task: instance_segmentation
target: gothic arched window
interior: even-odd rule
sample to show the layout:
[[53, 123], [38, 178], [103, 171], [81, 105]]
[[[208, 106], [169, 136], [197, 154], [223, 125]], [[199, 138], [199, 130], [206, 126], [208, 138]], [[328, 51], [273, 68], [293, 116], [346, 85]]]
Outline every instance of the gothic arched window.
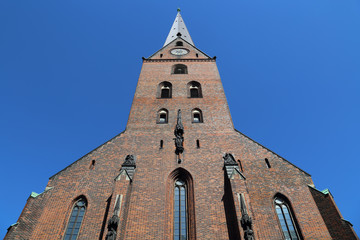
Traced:
[[286, 199], [286, 198], [280, 196], [276, 196], [274, 200], [276, 213], [279, 220], [282, 232], [285, 240], [297, 240], [301, 239], [299, 236], [299, 232], [297, 229], [297, 225], [295, 221], [294, 216]]
[[187, 236], [188, 229], [187, 228], [187, 200], [186, 202], [187, 196], [187, 189], [185, 181], [181, 180], [182, 179], [178, 179], [175, 181], [174, 192], [174, 240], [184, 240], [188, 239]]
[[192, 117], [192, 123], [202, 123], [203, 121], [202, 113], [200, 109], [193, 109], [191, 113]]
[[169, 82], [165, 82], [167, 81], [160, 83], [158, 87], [158, 98], [171, 98], [172, 96], [172, 84]]
[[201, 98], [202, 96], [201, 85], [200, 83], [195, 81], [192, 81], [188, 83], [188, 97], [193, 98]]
[[191, 240], [196, 239], [195, 215], [193, 179], [189, 172], [182, 168], [178, 168], [171, 173], [168, 179], [169, 186], [171, 189], [171, 203], [170, 205], [172, 214], [168, 214], [173, 219], [168, 219], [171, 224], [171, 231], [170, 231], [173, 236], [173, 240]]
[[183, 64], [177, 64], [173, 66], [173, 74], [186, 74], [188, 73], [187, 68], [187, 66]]
[[168, 111], [166, 109], [162, 109], [158, 111], [157, 122], [157, 123], [162, 124], [167, 123], [168, 121]]
[[85, 198], [80, 198], [80, 199], [76, 201], [74, 205], [68, 222], [67, 227], [64, 238], [64, 240], [76, 240], [78, 236], [81, 225], [86, 209], [87, 202], [86, 202]]

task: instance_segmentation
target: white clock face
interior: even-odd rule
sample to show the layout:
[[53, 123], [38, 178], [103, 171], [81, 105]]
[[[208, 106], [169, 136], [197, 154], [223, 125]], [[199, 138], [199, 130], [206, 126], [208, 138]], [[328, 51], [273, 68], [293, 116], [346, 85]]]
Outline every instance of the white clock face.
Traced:
[[177, 49], [172, 49], [171, 52], [171, 54], [179, 56], [185, 55], [189, 53], [189, 51], [185, 49], [175, 48]]

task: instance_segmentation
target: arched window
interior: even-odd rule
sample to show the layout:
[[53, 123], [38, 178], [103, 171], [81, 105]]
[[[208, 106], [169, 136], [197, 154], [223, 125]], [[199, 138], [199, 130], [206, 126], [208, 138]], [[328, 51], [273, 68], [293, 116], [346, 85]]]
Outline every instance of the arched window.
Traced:
[[172, 96], [172, 84], [169, 82], [164, 81], [166, 82], [161, 82], [158, 87], [158, 98], [171, 98]]
[[191, 113], [192, 115], [192, 123], [202, 123], [203, 121], [202, 113], [200, 109], [193, 109]]
[[187, 225], [187, 201], [186, 203], [187, 195], [187, 187], [185, 181], [181, 180], [182, 179], [178, 179], [175, 181], [174, 192], [174, 240], [184, 240], [188, 239], [187, 236], [188, 229]]
[[276, 213], [280, 223], [281, 229], [283, 233], [284, 237], [285, 240], [297, 240], [301, 239], [299, 233], [293, 214], [286, 198], [281, 196], [277, 196], [274, 200]]
[[188, 73], [187, 68], [187, 66], [182, 64], [177, 64], [173, 66], [173, 74], [186, 74]]
[[68, 222], [67, 228], [65, 233], [64, 240], [76, 240], [78, 236], [81, 225], [86, 209], [87, 202], [86, 202], [85, 198], [79, 198], [81, 199], [77, 200], [73, 207], [71, 215]]
[[176, 46], [183, 46], [183, 42], [179, 41], [177, 41], [176, 44]]
[[195, 213], [193, 185], [193, 181], [192, 177], [189, 172], [182, 168], [178, 168], [171, 173], [168, 179], [168, 183], [170, 183], [172, 196], [170, 205], [172, 214], [168, 214], [173, 218], [168, 220], [172, 223], [169, 227], [171, 226], [171, 231], [174, 240], [189, 240], [196, 239]]
[[201, 86], [199, 82], [193, 81], [192, 81], [188, 83], [188, 97], [193, 98], [201, 98], [202, 96]]
[[158, 111], [157, 122], [157, 123], [162, 124], [167, 123], [168, 121], [168, 111], [166, 109], [162, 109]]

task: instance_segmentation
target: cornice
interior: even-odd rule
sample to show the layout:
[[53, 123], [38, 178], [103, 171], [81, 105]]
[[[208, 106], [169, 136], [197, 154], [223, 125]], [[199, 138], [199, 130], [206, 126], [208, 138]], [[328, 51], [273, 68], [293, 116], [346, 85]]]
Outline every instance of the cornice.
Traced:
[[216, 62], [216, 58], [202, 59], [147, 59], [143, 58], [143, 62]]

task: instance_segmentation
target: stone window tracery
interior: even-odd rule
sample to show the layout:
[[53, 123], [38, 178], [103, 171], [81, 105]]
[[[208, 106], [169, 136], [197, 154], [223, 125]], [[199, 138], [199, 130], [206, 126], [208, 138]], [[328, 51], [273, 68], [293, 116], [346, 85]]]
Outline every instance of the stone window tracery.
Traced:
[[299, 233], [297, 229], [297, 225], [294, 218], [288, 203], [286, 199], [280, 196], [277, 196], [274, 200], [276, 213], [278, 218], [283, 235], [285, 240], [297, 240], [302, 239], [299, 237]]
[[186, 184], [183, 180], [179, 179], [175, 181], [174, 192], [174, 240], [184, 240], [188, 239], [187, 236], [187, 201], [186, 203], [187, 195], [187, 189]]
[[74, 205], [73, 209], [68, 222], [67, 228], [65, 233], [64, 240], [76, 240], [78, 236], [79, 232], [86, 209], [87, 202], [84, 198], [80, 198]]
[[190, 173], [186, 170], [182, 168], [176, 168], [169, 176], [168, 181], [169, 185], [168, 186], [171, 193], [169, 208], [170, 206], [170, 213], [167, 217], [171, 224], [169, 224], [171, 235], [173, 236], [173, 240], [196, 240], [195, 208], [194, 193], [193, 179]]

